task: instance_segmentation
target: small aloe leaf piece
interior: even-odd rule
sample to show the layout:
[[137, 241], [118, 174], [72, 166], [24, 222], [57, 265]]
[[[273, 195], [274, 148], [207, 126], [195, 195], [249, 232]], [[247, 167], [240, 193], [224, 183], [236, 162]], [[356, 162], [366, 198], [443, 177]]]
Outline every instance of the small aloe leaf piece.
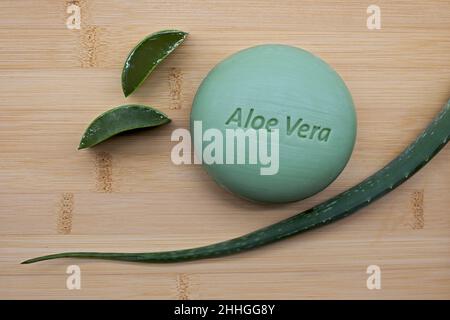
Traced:
[[195, 248], [170, 251], [134, 253], [80, 252], [67, 252], [43, 256], [27, 260], [21, 263], [27, 264], [45, 260], [64, 258], [84, 258], [156, 263], [177, 262], [215, 257], [233, 254], [259, 247], [333, 222], [348, 216], [391, 191], [404, 182], [432, 159], [448, 142], [450, 135], [450, 102], [449, 100], [442, 110], [422, 133], [397, 157], [380, 170], [357, 185], [318, 205], [284, 220], [269, 226], [230, 240]]
[[122, 73], [122, 88], [125, 98], [135, 91], [144, 81], [155, 68], [162, 61], [186, 39], [188, 33], [176, 30], [164, 30], [152, 34], [148, 36], [135, 46], [128, 56], [125, 62]]
[[122, 105], [105, 112], [92, 121], [86, 130], [80, 142], [78, 149], [88, 148], [96, 145], [118, 134], [129, 130], [159, 126], [170, 122], [171, 120], [163, 113], [149, 106], [131, 104], [129, 105]]

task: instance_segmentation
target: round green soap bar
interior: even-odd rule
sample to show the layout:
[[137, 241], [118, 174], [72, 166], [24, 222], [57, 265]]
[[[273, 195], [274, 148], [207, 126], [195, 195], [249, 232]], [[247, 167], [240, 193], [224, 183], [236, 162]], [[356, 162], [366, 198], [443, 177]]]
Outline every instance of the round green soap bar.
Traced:
[[211, 70], [200, 86], [195, 97], [191, 114], [191, 127], [196, 155], [216, 182], [225, 188], [245, 198], [265, 202], [288, 202], [306, 198], [322, 190], [334, 180], [344, 168], [353, 150], [356, 134], [356, 116], [351, 94], [338, 74], [321, 59], [306, 51], [286, 45], [260, 45], [239, 52], [227, 58]]

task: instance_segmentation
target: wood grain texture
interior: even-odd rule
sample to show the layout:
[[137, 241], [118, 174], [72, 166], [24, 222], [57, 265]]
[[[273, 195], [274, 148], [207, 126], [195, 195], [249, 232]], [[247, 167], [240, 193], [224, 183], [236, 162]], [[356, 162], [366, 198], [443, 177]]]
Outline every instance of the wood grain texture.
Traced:
[[[2, 1], [0, 8], [0, 298], [122, 298], [126, 299], [265, 298], [372, 298], [450, 298], [450, 148], [446, 148], [425, 168], [394, 192], [354, 216], [318, 230], [250, 252], [224, 258], [169, 265], [146, 265], [100, 261], [58, 260], [32, 265], [18, 265], [21, 260], [40, 255], [69, 250], [142, 251], [173, 249], [201, 245], [234, 237], [290, 216], [346, 189], [377, 170], [399, 153], [426, 125], [450, 96], [450, 2], [437, 0], [409, 1], [376, 1], [381, 8], [382, 30], [367, 30], [366, 23], [368, 1], [269, 1], [265, 0], [231, 1], [168, 0], [130, 1], [85, 0], [71, 1]], [[358, 114], [358, 134], [354, 154], [341, 176], [328, 188], [314, 197], [292, 204], [267, 206], [244, 201], [222, 190], [197, 166], [175, 166], [170, 160], [170, 135], [174, 128], [187, 127], [192, 100], [201, 80], [216, 63], [237, 50], [261, 43], [282, 43], [302, 47], [322, 57], [340, 73], [353, 95]], [[167, 126], [118, 137], [91, 150], [77, 151], [78, 142], [87, 124], [101, 112], [127, 102], [153, 105], [173, 119]], [[123, 98], [120, 82], [122, 64], [130, 49], [147, 34], [166, 28], [180, 29], [190, 33], [187, 41], [159, 66], [148, 80], [128, 99]], [[82, 290], [66, 290], [66, 267], [71, 264], [79, 265], [82, 272]], [[68, 30], [65, 25], [69, 2], [81, 6], [82, 30]], [[382, 290], [368, 290], [366, 268], [373, 263], [381, 267]]]

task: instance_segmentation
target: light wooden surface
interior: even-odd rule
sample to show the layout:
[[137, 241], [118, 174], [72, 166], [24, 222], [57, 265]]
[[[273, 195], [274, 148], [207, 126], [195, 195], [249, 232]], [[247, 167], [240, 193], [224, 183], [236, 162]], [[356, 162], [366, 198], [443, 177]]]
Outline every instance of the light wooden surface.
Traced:
[[[450, 1], [376, 1], [381, 8], [382, 30], [368, 30], [366, 25], [368, 1], [186, 1], [87, 1], [71, 1], [81, 6], [82, 30], [70, 30], [65, 27], [67, 2], [54, 0], [18, 1], [1, 0], [0, 9], [0, 298], [161, 298], [180, 299], [213, 298], [450, 298], [450, 148], [446, 148], [424, 169], [394, 192], [355, 215], [332, 225], [255, 251], [213, 260], [167, 265], [148, 265], [100, 261], [58, 260], [32, 265], [18, 265], [22, 260], [39, 255], [69, 250], [110, 251], [149, 251], [182, 248], [207, 244], [240, 235], [290, 216], [346, 189], [377, 170], [399, 153], [425, 126], [450, 96]], [[176, 166], [170, 162], [170, 134], [177, 127], [187, 127], [192, 99], [201, 80], [216, 63], [237, 50], [261, 43], [282, 43], [302, 47], [322, 57], [339, 72], [352, 92], [358, 115], [358, 133], [355, 151], [343, 174], [325, 191], [307, 200], [287, 205], [266, 206], [248, 202], [222, 191], [199, 166]], [[91, 150], [77, 151], [79, 139], [87, 124], [102, 111], [127, 102], [150, 104], [159, 108], [173, 119], [172, 124], [157, 129], [119, 137]], [[128, 100], [123, 97], [120, 85], [121, 68], [128, 51], [148, 33], [174, 27], [191, 33], [188, 39]], [[72, 264], [80, 265], [82, 290], [66, 290], [66, 267]], [[366, 268], [370, 265], [379, 265], [382, 272], [382, 290], [368, 290]]]

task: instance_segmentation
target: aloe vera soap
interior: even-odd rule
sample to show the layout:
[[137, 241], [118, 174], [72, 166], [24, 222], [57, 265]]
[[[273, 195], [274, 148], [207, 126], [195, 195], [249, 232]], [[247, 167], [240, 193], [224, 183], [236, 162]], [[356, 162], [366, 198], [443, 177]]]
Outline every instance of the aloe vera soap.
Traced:
[[212, 69], [200, 85], [193, 103], [190, 122], [197, 162], [201, 162], [211, 177], [224, 188], [242, 197], [256, 201], [281, 203], [300, 200], [313, 195], [328, 186], [342, 171], [350, 158], [356, 138], [356, 116], [351, 94], [340, 76], [326, 63], [315, 55], [299, 48], [283, 45], [261, 45], [237, 52], [221, 62]]

